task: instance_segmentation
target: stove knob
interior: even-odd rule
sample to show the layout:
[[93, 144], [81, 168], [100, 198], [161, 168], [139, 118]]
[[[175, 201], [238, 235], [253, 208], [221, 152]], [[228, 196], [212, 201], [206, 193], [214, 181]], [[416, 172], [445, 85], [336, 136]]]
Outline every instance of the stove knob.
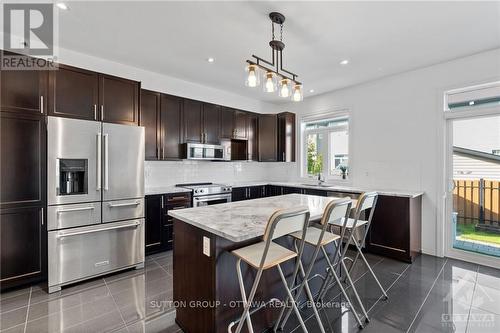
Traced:
[[198, 193], [198, 190], [194, 190], [195, 193]]
[[202, 193], [205, 191], [202, 189], [200, 189], [199, 192]]

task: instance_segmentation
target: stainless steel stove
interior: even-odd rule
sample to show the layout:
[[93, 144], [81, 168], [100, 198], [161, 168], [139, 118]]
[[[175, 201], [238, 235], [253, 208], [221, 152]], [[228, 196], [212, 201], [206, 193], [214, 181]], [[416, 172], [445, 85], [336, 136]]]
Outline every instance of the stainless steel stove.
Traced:
[[193, 202], [193, 207], [205, 206], [223, 203], [231, 202], [231, 196], [232, 190], [231, 186], [221, 184], [205, 183], [192, 183], [190, 184], [178, 184], [175, 186], [186, 188], [192, 190]]

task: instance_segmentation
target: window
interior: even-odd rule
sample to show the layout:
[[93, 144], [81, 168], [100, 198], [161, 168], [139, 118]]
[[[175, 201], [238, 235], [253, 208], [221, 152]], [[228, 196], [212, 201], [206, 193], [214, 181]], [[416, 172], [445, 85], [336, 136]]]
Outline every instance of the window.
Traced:
[[320, 119], [302, 122], [303, 137], [302, 172], [302, 177], [316, 177], [320, 173], [326, 178], [346, 179], [349, 171], [349, 134], [348, 130], [349, 120], [347, 116]]

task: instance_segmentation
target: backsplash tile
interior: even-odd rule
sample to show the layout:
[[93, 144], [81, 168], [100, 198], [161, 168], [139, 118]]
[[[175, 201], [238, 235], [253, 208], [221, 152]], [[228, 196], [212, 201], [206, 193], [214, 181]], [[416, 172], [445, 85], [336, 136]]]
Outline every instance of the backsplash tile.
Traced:
[[169, 186], [181, 183], [208, 182], [214, 182], [230, 184], [232, 183], [250, 181], [288, 181], [296, 178], [296, 163], [249, 162], [219, 162], [197, 161], [145, 161], [145, 188], [151, 188], [165, 186]]

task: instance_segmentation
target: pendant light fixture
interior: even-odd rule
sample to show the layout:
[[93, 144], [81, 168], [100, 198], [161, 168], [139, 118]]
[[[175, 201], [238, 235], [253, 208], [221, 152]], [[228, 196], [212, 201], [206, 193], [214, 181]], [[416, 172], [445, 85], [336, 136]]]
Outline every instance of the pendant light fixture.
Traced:
[[[283, 24], [285, 20], [285, 16], [277, 12], [273, 12], [269, 14], [271, 20], [272, 32], [272, 39], [269, 43], [272, 50], [272, 61], [268, 61], [255, 55], [251, 55], [254, 60], [247, 60], [246, 70], [247, 74], [245, 84], [249, 87], [257, 87], [260, 83], [259, 76], [259, 72], [262, 71], [263, 79], [263, 88], [264, 92], [274, 92], [277, 90], [280, 97], [287, 98], [291, 97], [292, 101], [303, 101], [303, 88], [301, 83], [297, 79], [298, 75], [283, 68], [283, 50], [285, 46], [283, 42]], [[280, 33], [279, 40], [275, 39], [275, 24], [280, 25]]]

